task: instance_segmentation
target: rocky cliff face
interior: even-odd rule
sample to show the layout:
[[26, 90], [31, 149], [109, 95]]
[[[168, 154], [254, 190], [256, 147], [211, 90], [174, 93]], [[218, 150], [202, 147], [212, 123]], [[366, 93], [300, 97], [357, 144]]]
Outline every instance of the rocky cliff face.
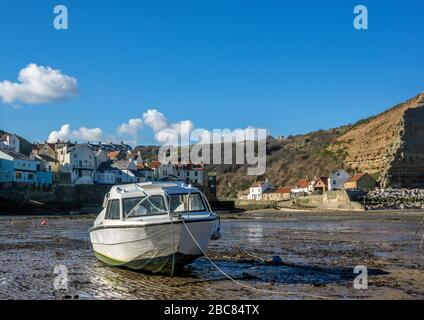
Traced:
[[374, 117], [362, 121], [337, 139], [329, 146], [329, 150], [343, 152], [345, 166], [355, 171], [367, 172], [377, 178], [383, 187], [391, 186], [398, 187], [424, 187], [424, 93], [408, 101], [386, 111]]

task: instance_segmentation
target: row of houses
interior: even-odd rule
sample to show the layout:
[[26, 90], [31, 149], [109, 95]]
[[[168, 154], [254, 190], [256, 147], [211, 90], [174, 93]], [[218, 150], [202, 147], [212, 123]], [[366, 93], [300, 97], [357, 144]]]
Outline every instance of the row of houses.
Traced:
[[20, 153], [20, 141], [18, 135], [5, 133], [0, 136], [0, 182], [16, 182], [27, 183], [48, 184], [52, 184], [52, 174], [43, 170], [41, 162], [35, 159], [33, 159]]
[[346, 171], [342, 169], [339, 169], [328, 177], [316, 177], [312, 180], [308, 179], [302, 179], [296, 182], [295, 186], [289, 187], [285, 187], [275, 188], [273, 184], [268, 180], [264, 181], [255, 182], [246, 190], [240, 192], [238, 196], [240, 200], [269, 201], [280, 201], [313, 194], [322, 194], [327, 191], [340, 190], [358, 190], [367, 191], [377, 187], [377, 182], [373, 177], [366, 173], [358, 173], [352, 176]]
[[158, 161], [144, 161], [140, 151], [134, 152], [131, 147], [123, 143], [119, 144], [107, 143], [75, 143], [60, 141], [53, 143], [35, 143], [29, 157], [20, 153], [19, 137], [13, 134], [5, 134], [1, 137], [0, 152], [0, 183], [15, 182], [46, 184], [71, 184], [75, 185], [106, 184], [120, 184], [151, 181], [182, 181], [199, 186], [206, 184], [216, 190], [216, 174], [205, 174], [204, 164], [180, 164], [162, 163]]

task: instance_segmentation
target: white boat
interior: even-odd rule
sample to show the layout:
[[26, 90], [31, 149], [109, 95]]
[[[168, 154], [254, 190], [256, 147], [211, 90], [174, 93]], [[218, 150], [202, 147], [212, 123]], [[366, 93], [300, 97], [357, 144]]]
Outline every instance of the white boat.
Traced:
[[103, 209], [95, 221], [90, 233], [91, 242], [96, 256], [100, 260], [111, 266], [119, 266], [158, 273], [168, 273], [181, 268], [204, 254], [211, 238], [216, 239], [221, 236], [219, 217], [212, 210], [205, 196], [196, 188], [180, 183], [151, 183], [147, 183], [113, 186], [110, 191], [105, 197]]

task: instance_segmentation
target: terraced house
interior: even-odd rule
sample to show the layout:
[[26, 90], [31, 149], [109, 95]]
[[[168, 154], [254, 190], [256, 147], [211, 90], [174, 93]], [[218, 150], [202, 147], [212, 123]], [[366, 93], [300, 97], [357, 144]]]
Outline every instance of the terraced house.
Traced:
[[40, 162], [32, 159], [12, 149], [6, 148], [8, 149], [0, 149], [0, 183], [19, 183], [42, 184], [52, 184], [52, 174], [53, 173], [41, 170]]

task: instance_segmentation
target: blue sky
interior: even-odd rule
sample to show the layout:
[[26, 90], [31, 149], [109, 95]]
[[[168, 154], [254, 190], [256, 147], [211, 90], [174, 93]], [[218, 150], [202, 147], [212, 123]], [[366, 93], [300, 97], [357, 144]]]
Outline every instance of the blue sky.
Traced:
[[[17, 103], [13, 105], [0, 102], [0, 128], [20, 134], [30, 140], [46, 140], [52, 130], [59, 130], [64, 123], [76, 130], [81, 127], [100, 128], [104, 133], [120, 137], [116, 129], [131, 118], [142, 118], [147, 109], [157, 109], [172, 123], [184, 120], [191, 120], [196, 128], [243, 128], [251, 126], [269, 129], [273, 135], [288, 135], [335, 127], [378, 113], [423, 91], [424, 50], [422, 13], [424, 9], [423, 1], [349, 1], [241, 1], [228, 0], [200, 1], [44, 1], [0, 0], [0, 81], [17, 82], [18, 72], [31, 63], [60, 70], [78, 81], [78, 95], [66, 101], [36, 104]], [[353, 28], [353, 9], [358, 3], [367, 5], [369, 12], [369, 30], [359, 31]], [[69, 29], [60, 31], [53, 28], [53, 7], [58, 4], [65, 4], [69, 11]], [[139, 144], [155, 143], [153, 131], [145, 124], [137, 138]]]

